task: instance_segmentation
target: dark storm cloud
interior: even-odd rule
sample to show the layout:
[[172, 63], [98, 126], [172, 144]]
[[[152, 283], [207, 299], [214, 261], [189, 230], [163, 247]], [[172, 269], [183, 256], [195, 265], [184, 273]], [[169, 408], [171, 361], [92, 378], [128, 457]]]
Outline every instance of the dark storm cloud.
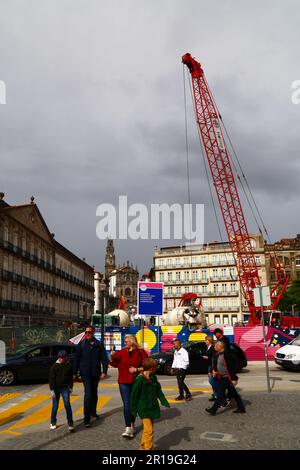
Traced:
[[[205, 1], [112, 0], [108, 2], [92, 0], [40, 0], [2, 2], [0, 24], [0, 78], [7, 84], [7, 105], [0, 107], [1, 131], [0, 147], [1, 157], [0, 189], [6, 193], [8, 202], [22, 202], [34, 194], [51, 231], [55, 232], [58, 240], [99, 268], [103, 268], [104, 242], [97, 240], [95, 233], [97, 205], [103, 202], [117, 204], [119, 194], [127, 194], [129, 204], [136, 202], [187, 202], [187, 190], [182, 73], [181, 55], [188, 50], [201, 61], [211, 88], [273, 238], [293, 235], [300, 230], [297, 218], [299, 203], [299, 153], [300, 107], [291, 103], [291, 82], [300, 78], [298, 8], [297, 1], [216, 2], [210, 6]], [[187, 87], [191, 201], [205, 204], [206, 240], [219, 238], [213, 213], [196, 130], [189, 92]], [[154, 245], [159, 241], [116, 242], [117, 257], [120, 261], [131, 260], [144, 272], [151, 264]], [[249, 229], [257, 230], [245, 207]]]

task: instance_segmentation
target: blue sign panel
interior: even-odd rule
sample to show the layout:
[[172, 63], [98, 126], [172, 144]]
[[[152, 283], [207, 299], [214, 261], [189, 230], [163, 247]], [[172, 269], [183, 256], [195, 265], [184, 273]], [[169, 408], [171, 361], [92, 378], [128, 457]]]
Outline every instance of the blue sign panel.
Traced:
[[163, 315], [163, 289], [164, 285], [160, 282], [147, 282], [139, 281], [138, 284], [138, 315], [148, 315], [150, 316], [155, 315]]

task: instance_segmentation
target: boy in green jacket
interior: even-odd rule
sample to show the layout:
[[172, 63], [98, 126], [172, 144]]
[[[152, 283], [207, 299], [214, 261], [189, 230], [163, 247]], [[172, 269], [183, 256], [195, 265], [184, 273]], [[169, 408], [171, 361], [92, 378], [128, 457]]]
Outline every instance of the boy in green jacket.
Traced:
[[163, 406], [170, 407], [170, 406], [162, 391], [161, 386], [156, 377], [155, 374], [157, 367], [157, 362], [152, 358], [147, 358], [142, 362], [143, 373], [136, 378], [131, 391], [131, 412], [132, 416], [139, 415], [143, 422], [143, 431], [140, 450], [153, 450], [153, 420], [160, 417], [160, 408], [158, 398]]

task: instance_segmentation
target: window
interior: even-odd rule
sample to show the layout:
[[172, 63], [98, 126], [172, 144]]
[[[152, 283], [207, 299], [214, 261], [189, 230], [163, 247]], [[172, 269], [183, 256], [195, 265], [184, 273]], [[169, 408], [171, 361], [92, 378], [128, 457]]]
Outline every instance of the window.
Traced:
[[222, 293], [226, 293], [227, 291], [227, 284], [223, 283], [222, 286]]
[[165, 260], [161, 259], [159, 261], [159, 266], [162, 267], [164, 266], [164, 261]]
[[172, 272], [168, 272], [168, 280], [169, 282], [172, 281]]
[[223, 315], [223, 324], [225, 325], [229, 325], [229, 319], [228, 315]]
[[167, 260], [167, 263], [168, 267], [172, 267], [172, 259], [171, 258]]
[[234, 324], [237, 323], [237, 316], [236, 315], [232, 315], [231, 318], [231, 322], [232, 326], [236, 325]]
[[181, 289], [178, 285], [176, 288], [176, 294], [179, 295], [181, 294]]
[[221, 270], [221, 276], [223, 279], [226, 278], [226, 270], [227, 269], [223, 268]]
[[217, 269], [213, 269], [213, 277], [216, 278], [218, 277], [218, 270]]
[[231, 292], [236, 292], [236, 284], [235, 283], [231, 283], [230, 286]]
[[190, 290], [188, 286], [185, 286], [185, 293], [189, 293], [189, 289]]
[[201, 273], [202, 281], [206, 281], [207, 278], [207, 274], [206, 270], [202, 270]]
[[160, 272], [159, 275], [160, 282], [163, 282], [164, 280], [164, 273]]
[[168, 287], [168, 295], [171, 295], [172, 293], [172, 287]]
[[195, 266], [197, 265], [197, 258], [198, 257], [194, 256], [192, 258], [192, 265]]
[[188, 260], [189, 259], [185, 257], [184, 260], [184, 264], [187, 265], [189, 264]]
[[198, 271], [194, 270], [193, 273], [193, 281], [197, 281], [198, 279]]
[[29, 358], [47, 357], [51, 356], [50, 355], [50, 347], [40, 347], [42, 348], [37, 348], [31, 351], [30, 352], [28, 355]]
[[213, 290], [214, 294], [217, 294], [218, 292], [218, 284], [214, 284], [213, 286]]
[[258, 266], [259, 264], [260, 266], [261, 262], [260, 256], [255, 256], [255, 261]]
[[177, 267], [180, 266], [180, 258], [176, 258], [176, 265]]
[[202, 288], [202, 294], [207, 294], [207, 285], [203, 285]]
[[184, 271], [184, 279], [185, 281], [189, 281], [189, 271]]
[[203, 299], [203, 307], [206, 308], [208, 307], [208, 299]]
[[296, 267], [300, 267], [300, 257], [298, 258], [296, 258], [295, 261]]
[[180, 281], [180, 272], [176, 272], [176, 281]]
[[200, 261], [201, 259], [201, 264], [206, 264], [206, 256], [201, 256]]
[[214, 318], [214, 323], [219, 324], [220, 324], [220, 316], [219, 315], [215, 315]]

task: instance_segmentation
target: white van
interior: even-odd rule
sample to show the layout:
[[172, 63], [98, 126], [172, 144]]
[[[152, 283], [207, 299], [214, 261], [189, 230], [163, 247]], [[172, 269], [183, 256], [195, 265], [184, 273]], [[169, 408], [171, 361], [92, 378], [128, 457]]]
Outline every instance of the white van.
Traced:
[[289, 343], [276, 351], [275, 356], [275, 362], [283, 367], [283, 368], [296, 370], [300, 371], [300, 336], [299, 336], [293, 340]]

